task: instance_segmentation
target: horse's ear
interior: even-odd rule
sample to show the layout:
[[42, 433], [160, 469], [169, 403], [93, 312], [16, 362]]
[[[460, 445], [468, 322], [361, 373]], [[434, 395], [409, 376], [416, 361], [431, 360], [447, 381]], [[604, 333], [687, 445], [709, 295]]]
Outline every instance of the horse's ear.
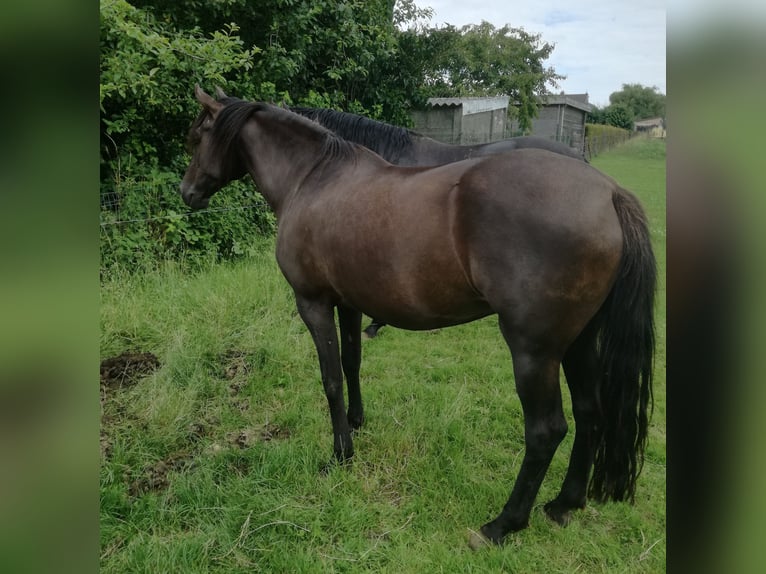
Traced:
[[216, 89], [215, 94], [217, 99], [220, 100], [228, 97], [226, 93], [218, 86], [216, 86]]
[[197, 84], [195, 87], [195, 96], [199, 103], [209, 112], [214, 115], [222, 108], [222, 104], [217, 101], [209, 95]]

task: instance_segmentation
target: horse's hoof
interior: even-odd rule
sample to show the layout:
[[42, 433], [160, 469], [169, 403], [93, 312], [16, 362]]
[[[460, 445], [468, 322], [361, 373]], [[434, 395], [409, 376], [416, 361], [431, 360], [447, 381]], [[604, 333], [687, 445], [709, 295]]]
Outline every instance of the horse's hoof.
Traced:
[[326, 476], [330, 474], [333, 469], [337, 467], [342, 468], [350, 468], [352, 463], [353, 455], [340, 460], [334, 457], [329, 461], [321, 466], [319, 472], [321, 476]]
[[563, 527], [567, 526], [571, 520], [572, 516], [571, 512], [571, 508], [562, 506], [554, 500], [544, 505], [544, 512], [547, 517], [554, 522]]
[[362, 331], [363, 336], [368, 339], [375, 338], [378, 332], [383, 325], [380, 325], [373, 322], [366, 328]]
[[561, 512], [557, 511], [550, 511], [547, 509], [545, 509], [545, 514], [549, 519], [557, 524], [562, 527], [566, 527], [569, 523], [571, 518], [571, 513], [568, 511]]
[[489, 547], [493, 546], [493, 542], [488, 539], [480, 532], [470, 530], [470, 534], [468, 542], [469, 547], [473, 550], [476, 551], [486, 547]]
[[364, 420], [364, 415], [358, 416], [347, 415], [347, 419], [352, 431], [359, 430], [363, 426]]

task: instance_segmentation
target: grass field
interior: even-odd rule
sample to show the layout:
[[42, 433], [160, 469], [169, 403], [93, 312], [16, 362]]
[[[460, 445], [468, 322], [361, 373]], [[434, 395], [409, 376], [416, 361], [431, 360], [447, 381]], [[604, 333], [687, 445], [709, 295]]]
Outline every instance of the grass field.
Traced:
[[593, 504], [576, 514], [568, 527], [560, 528], [545, 518], [541, 505], [556, 495], [565, 472], [574, 432], [565, 384], [564, 391], [570, 432], [555, 456], [532, 513], [529, 529], [510, 536], [503, 547], [472, 552], [466, 544], [469, 532], [495, 516], [506, 500], [523, 455], [523, 419], [514, 388], [510, 356], [492, 317], [463, 326], [431, 332], [407, 332], [386, 327], [376, 339], [363, 342], [362, 384], [367, 418], [364, 429], [356, 435], [356, 455], [351, 469], [334, 469], [325, 477], [317, 472], [331, 454], [330, 424], [313, 345], [295, 310], [293, 298], [276, 265], [271, 241], [265, 241], [257, 256], [243, 263], [215, 265], [201, 272], [185, 273], [172, 263], [155, 273], [117, 277], [102, 283], [101, 348], [102, 367], [101, 571], [107, 573], [146, 572], [394, 572], [398, 574], [433, 572], [665, 572], [665, 166], [664, 143], [643, 140], [595, 158], [593, 164], [639, 195], [648, 212], [661, 276], [657, 309], [658, 351], [656, 362], [655, 404], [644, 471], [639, 480], [635, 504]]

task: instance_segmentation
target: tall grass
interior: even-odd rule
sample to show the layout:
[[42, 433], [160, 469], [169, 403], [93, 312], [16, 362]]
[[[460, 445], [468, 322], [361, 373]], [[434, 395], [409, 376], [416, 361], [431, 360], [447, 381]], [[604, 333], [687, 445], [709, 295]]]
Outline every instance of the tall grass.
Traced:
[[[640, 196], [648, 212], [662, 276], [657, 311], [658, 339], [654, 411], [644, 472], [639, 479], [635, 504], [594, 504], [575, 514], [568, 528], [559, 528], [544, 517], [541, 505], [555, 495], [563, 479], [574, 434], [572, 429], [556, 454], [533, 511], [529, 529], [510, 536], [505, 546], [472, 553], [466, 543], [468, 533], [496, 515], [506, 500], [523, 456], [523, 419], [514, 387], [510, 356], [493, 317], [458, 327], [419, 333], [388, 328], [364, 343], [361, 381], [367, 414], [365, 428], [357, 434], [354, 466], [321, 477], [318, 470], [331, 454], [330, 424], [313, 345], [296, 312], [291, 292], [275, 265], [272, 242], [264, 241], [249, 260], [188, 273], [171, 264], [152, 274], [117, 276], [102, 284], [101, 358], [129, 351], [152, 352], [161, 366], [146, 376], [125, 380], [120, 388], [105, 387], [102, 394], [101, 562], [102, 572], [664, 572], [665, 528], [664, 147], [645, 139], [600, 156], [592, 162]], [[573, 430], [567, 396], [566, 415]]]

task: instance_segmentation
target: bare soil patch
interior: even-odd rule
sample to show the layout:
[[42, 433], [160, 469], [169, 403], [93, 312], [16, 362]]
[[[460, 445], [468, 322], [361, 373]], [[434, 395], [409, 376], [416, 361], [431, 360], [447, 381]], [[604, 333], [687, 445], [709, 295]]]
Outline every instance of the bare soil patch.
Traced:
[[178, 452], [170, 455], [166, 458], [144, 468], [140, 476], [131, 482], [128, 489], [130, 496], [135, 497], [148, 492], [165, 490], [169, 485], [169, 481], [168, 476], [170, 472], [183, 470], [193, 465], [193, 458], [191, 454], [187, 452]]
[[100, 384], [102, 389], [116, 389], [134, 385], [141, 379], [159, 368], [160, 363], [156, 356], [149, 352], [128, 352], [102, 360], [100, 366]]
[[100, 440], [100, 450], [102, 458], [109, 458], [112, 452], [112, 439], [110, 435], [109, 428], [125, 417], [125, 406], [118, 401], [112, 400], [119, 390], [130, 387], [136, 384], [143, 378], [149, 375], [160, 367], [160, 363], [156, 356], [150, 352], [132, 351], [126, 351], [117, 356], [104, 359], [100, 364], [100, 391], [101, 413]]

